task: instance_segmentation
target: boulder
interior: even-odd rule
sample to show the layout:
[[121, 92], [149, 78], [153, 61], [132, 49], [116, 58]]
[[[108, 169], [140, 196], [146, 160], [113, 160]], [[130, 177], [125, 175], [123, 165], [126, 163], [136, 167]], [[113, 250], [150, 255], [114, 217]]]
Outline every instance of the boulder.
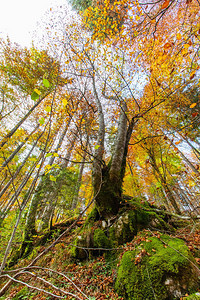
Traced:
[[200, 273], [194, 259], [191, 255], [188, 248], [182, 240], [164, 234], [158, 237], [154, 236], [148, 236], [131, 251], [127, 251], [123, 254], [118, 271], [115, 287], [117, 292], [126, 300], [150, 300], [154, 299], [165, 300], [179, 299], [187, 293], [195, 292], [198, 288], [200, 283], [199, 278]]

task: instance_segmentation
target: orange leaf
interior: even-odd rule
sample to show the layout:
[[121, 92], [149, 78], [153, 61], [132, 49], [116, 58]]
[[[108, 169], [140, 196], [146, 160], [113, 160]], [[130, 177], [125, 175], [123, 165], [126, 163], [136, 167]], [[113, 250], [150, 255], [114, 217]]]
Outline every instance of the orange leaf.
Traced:
[[177, 145], [181, 143], [181, 142], [182, 141], [178, 141], [174, 143]]
[[195, 76], [195, 72], [192, 72], [190, 76], [190, 80], [194, 78]]
[[194, 108], [197, 104], [198, 103], [194, 103], [190, 105], [190, 108]]
[[192, 112], [192, 116], [193, 118], [197, 116], [198, 114], [198, 112], [194, 112], [193, 114]]
[[166, 49], [170, 48], [172, 44], [171, 43], [167, 43], [164, 45], [164, 49]]
[[165, 0], [163, 4], [162, 5], [161, 9], [163, 9], [167, 8], [170, 2], [169, 0]]

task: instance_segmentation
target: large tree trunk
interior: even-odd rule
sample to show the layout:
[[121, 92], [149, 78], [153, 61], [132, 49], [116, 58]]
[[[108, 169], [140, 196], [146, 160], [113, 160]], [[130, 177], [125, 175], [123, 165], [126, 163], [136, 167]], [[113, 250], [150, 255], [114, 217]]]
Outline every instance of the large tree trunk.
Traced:
[[117, 214], [120, 206], [122, 190], [123, 179], [122, 172], [122, 167], [124, 160], [124, 156], [127, 137], [127, 120], [126, 113], [127, 109], [125, 101], [122, 105], [121, 110], [119, 121], [117, 134], [115, 142], [115, 146], [111, 160], [107, 167], [104, 163], [104, 165], [101, 169], [101, 184], [100, 189], [96, 197], [96, 202], [99, 213], [102, 218], [108, 219]]
[[99, 212], [101, 218], [106, 219], [110, 219], [118, 213], [120, 207], [120, 203], [122, 199], [122, 187], [126, 164], [126, 159], [128, 150], [128, 146], [131, 136], [135, 121], [136, 120], [132, 119], [127, 128], [127, 115], [126, 117], [127, 108], [126, 103], [122, 101], [120, 116], [118, 125], [117, 136], [116, 136], [114, 148], [110, 162], [109, 162], [107, 166], [103, 160], [104, 145], [103, 144], [105, 132], [104, 116], [103, 115], [101, 104], [98, 98], [96, 99], [99, 115], [98, 149], [96, 149], [94, 157], [93, 166], [93, 184], [96, 200], [96, 206]]

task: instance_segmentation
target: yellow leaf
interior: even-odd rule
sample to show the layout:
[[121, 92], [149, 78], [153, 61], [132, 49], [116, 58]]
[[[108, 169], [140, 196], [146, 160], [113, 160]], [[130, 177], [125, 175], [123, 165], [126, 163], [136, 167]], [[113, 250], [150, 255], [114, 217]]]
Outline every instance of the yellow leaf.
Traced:
[[51, 165], [47, 164], [45, 167], [45, 169], [51, 169]]
[[187, 43], [188, 44], [184, 44], [184, 48], [187, 49], [191, 46]]
[[179, 40], [180, 40], [182, 36], [181, 35], [179, 32], [176, 37], [178, 41]]
[[63, 106], [66, 106], [68, 103], [67, 99], [64, 99], [62, 100]]
[[34, 89], [34, 90], [39, 96], [41, 93], [38, 89]]
[[48, 106], [43, 109], [47, 112], [50, 112], [51, 111], [51, 107], [49, 106]]
[[194, 103], [190, 105], [190, 108], [194, 108], [197, 104], [198, 103]]
[[196, 185], [194, 181], [190, 180], [189, 180], [188, 184], [189, 182], [189, 187], [192, 187]]

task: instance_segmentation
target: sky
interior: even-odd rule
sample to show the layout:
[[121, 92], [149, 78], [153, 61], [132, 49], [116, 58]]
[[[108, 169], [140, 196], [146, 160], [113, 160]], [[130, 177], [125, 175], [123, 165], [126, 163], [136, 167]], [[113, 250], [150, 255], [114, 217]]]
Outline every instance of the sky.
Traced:
[[33, 0], [35, 1], [27, 0], [0, 0], [0, 37], [6, 38], [8, 35], [12, 42], [16, 42], [22, 46], [31, 46], [32, 38], [32, 34], [37, 24], [44, 16], [45, 12], [56, 6], [60, 5], [67, 4], [67, 0]]

